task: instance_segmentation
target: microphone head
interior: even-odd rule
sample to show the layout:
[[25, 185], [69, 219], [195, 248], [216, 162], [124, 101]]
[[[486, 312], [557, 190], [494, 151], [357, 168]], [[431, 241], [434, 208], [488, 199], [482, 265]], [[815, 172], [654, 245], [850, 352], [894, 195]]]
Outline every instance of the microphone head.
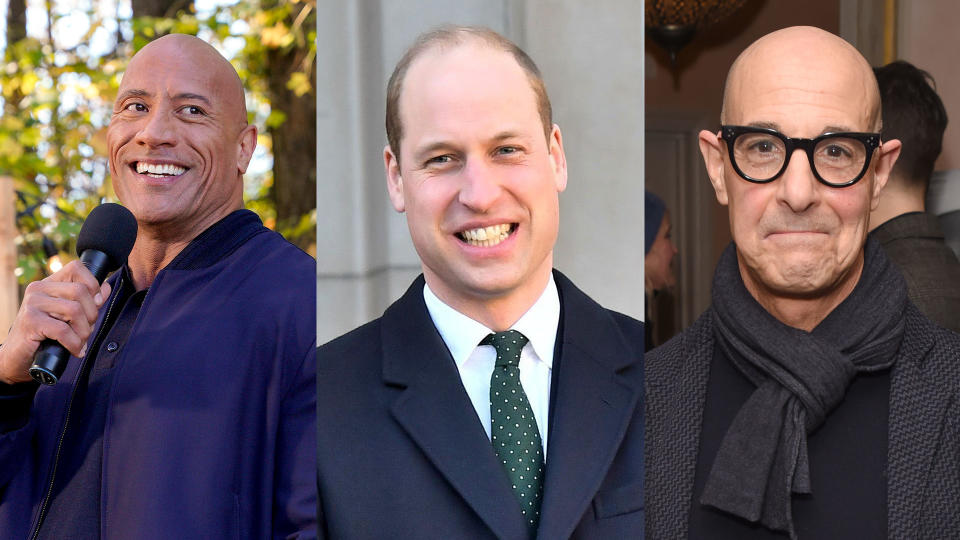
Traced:
[[137, 234], [137, 222], [132, 213], [124, 207], [115, 203], [104, 203], [94, 208], [84, 222], [78, 235], [76, 251], [79, 257], [87, 250], [96, 250], [104, 253], [109, 257], [110, 267], [106, 271], [114, 271], [124, 264], [134, 245]]

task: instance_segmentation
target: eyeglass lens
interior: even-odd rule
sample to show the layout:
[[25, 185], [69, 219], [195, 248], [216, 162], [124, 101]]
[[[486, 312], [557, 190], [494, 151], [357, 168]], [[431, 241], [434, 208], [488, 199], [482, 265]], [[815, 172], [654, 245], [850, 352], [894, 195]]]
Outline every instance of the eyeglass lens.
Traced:
[[[867, 156], [865, 145], [860, 140], [841, 137], [828, 137], [818, 142], [813, 153], [813, 162], [817, 173], [825, 182], [841, 184], [851, 181], [861, 173]], [[788, 158], [784, 141], [774, 135], [763, 133], [745, 133], [737, 137], [734, 144], [734, 158], [739, 169], [746, 175], [758, 181], [769, 180], [778, 174], [783, 166], [784, 161]]]

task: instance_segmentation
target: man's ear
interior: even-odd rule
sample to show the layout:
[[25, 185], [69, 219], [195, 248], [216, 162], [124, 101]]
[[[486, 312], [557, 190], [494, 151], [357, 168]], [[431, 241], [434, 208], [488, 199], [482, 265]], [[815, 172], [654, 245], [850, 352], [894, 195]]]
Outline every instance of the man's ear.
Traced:
[[722, 150], [720, 140], [716, 134], [706, 130], [700, 132], [698, 137], [699, 147], [704, 160], [708, 176], [714, 189], [718, 202], [722, 205], [728, 205], [728, 197], [724, 180], [724, 164]]
[[556, 187], [558, 192], [562, 192], [566, 187], [568, 178], [566, 161], [562, 141], [562, 135], [558, 125], [554, 123], [548, 142], [548, 151], [551, 157], [555, 178]]
[[902, 148], [902, 142], [896, 139], [884, 141], [877, 151], [876, 160], [874, 166], [874, 181], [873, 190], [871, 194], [871, 210], [876, 210], [878, 206], [881, 192], [888, 180], [893, 168]]
[[255, 125], [249, 124], [239, 133], [239, 150], [237, 160], [237, 166], [240, 174], [245, 174], [257, 144], [257, 129]]
[[393, 152], [388, 144], [384, 149], [383, 154], [388, 193], [392, 205], [396, 211], [401, 213], [405, 211], [405, 205], [403, 191], [403, 181], [400, 173], [400, 169], [398, 157]]

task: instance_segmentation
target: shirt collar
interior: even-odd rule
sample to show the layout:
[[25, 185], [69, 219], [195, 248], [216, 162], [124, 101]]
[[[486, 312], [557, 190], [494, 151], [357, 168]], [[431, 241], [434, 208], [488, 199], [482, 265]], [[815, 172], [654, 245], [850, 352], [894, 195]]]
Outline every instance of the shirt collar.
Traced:
[[[483, 338], [493, 331], [481, 323], [457, 311], [439, 299], [425, 282], [423, 290], [424, 301], [432, 320], [458, 367], [466, 361]], [[552, 369], [552, 365], [560, 313], [560, 302], [557, 287], [551, 272], [548, 284], [539, 298], [511, 328], [520, 332], [526, 336], [538, 358]]]

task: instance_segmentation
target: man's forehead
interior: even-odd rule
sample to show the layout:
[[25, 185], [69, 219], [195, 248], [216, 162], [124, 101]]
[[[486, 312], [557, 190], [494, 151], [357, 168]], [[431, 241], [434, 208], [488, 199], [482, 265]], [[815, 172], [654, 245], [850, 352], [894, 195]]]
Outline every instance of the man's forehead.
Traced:
[[745, 86], [731, 96], [725, 108], [724, 124], [745, 125], [770, 128], [789, 134], [784, 130], [803, 129], [807, 134], [796, 133], [792, 136], [810, 136], [814, 133], [837, 132], [841, 131], [854, 132], [874, 131], [876, 110], [872, 108], [866, 92], [858, 92], [847, 87], [830, 88], [789, 84], [778, 87], [768, 84], [760, 84], [756, 86]]
[[192, 55], [175, 55], [167, 54], [162, 50], [143, 50], [134, 57], [129, 64], [121, 80], [121, 88], [128, 84], [131, 80], [136, 82], [145, 81], [163, 82], [176, 80], [181, 81], [186, 85], [194, 85], [215, 87], [219, 85], [226, 85], [235, 74], [230, 65], [230, 71], [224, 71], [223, 66], [210, 62], [208, 57]]
[[121, 80], [117, 103], [130, 96], [138, 96], [147, 99], [170, 99], [179, 101], [194, 100], [206, 105], [210, 110], [237, 110], [237, 119], [246, 122], [246, 109], [242, 85], [232, 65], [209, 45], [191, 36], [182, 36], [183, 39], [172, 39], [168, 36], [147, 45], [132, 58]]
[[455, 85], [459, 80], [470, 79], [478, 82], [487, 81], [482, 88], [513, 81], [527, 81], [527, 76], [513, 57], [507, 52], [474, 39], [463, 43], [442, 45], [437, 45], [421, 54], [410, 66], [405, 77], [404, 88], [401, 100], [412, 95], [419, 97], [418, 92], [441, 93], [445, 85]]
[[825, 66], [817, 68], [812, 61], [751, 66], [728, 84], [724, 107], [724, 123], [731, 124], [757, 125], [763, 123], [815, 126], [821, 131], [873, 131], [879, 111], [879, 100], [874, 83], [844, 67], [841, 62], [825, 62]]
[[468, 43], [431, 51], [418, 58], [408, 69], [401, 99], [400, 113], [408, 133], [426, 125], [436, 126], [455, 125], [473, 121], [482, 122], [488, 113], [493, 114], [502, 109], [521, 110], [530, 113], [522, 118], [515, 118], [510, 126], [498, 126], [496, 133], [523, 131], [517, 128], [531, 118], [537, 119], [535, 125], [540, 129], [536, 97], [525, 72], [508, 53], [488, 46]]

